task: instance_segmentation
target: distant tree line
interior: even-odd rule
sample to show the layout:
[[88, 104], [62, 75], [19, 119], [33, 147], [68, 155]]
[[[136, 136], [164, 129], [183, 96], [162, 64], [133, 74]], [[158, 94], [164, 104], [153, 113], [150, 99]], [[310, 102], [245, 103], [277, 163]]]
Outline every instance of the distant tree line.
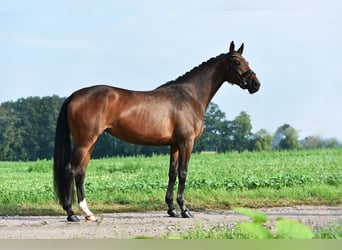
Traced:
[[[8, 161], [47, 159], [51, 159], [54, 145], [54, 141], [56, 122], [57, 117], [64, 98], [55, 95], [51, 97], [35, 97], [21, 98], [14, 102], [13, 101], [5, 102], [0, 105], [0, 161]], [[341, 146], [336, 138], [324, 139], [317, 136], [310, 136], [300, 141], [298, 138], [298, 132], [288, 124], [281, 125], [273, 135], [264, 128], [252, 134], [252, 125], [250, 117], [247, 113], [243, 111], [236, 117], [230, 121], [226, 119], [225, 113], [220, 110], [217, 104], [211, 102], [205, 114], [205, 128], [202, 136], [196, 142], [194, 148], [195, 152], [209, 151], [224, 152], [231, 151], [260, 150], [310, 148], [336, 147]], [[93, 158], [98, 158], [114, 156], [145, 155], [168, 153], [169, 147], [155, 147], [129, 144], [111, 136], [104, 132], [96, 146], [93, 153]]]

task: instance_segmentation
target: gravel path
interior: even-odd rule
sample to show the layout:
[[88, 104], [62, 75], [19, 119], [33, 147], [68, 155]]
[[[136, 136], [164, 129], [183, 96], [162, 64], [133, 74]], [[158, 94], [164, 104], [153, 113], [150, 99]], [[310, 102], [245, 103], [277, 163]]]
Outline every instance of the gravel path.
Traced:
[[[206, 227], [215, 226], [232, 226], [239, 222], [248, 220], [248, 218], [233, 211], [204, 211], [200, 212], [193, 212], [194, 218], [189, 219], [177, 218], [171, 218], [164, 212], [138, 212], [120, 213], [97, 215], [99, 222], [87, 222], [83, 220], [78, 223], [70, 223], [66, 221], [66, 216], [9, 216], [0, 218], [0, 239], [76, 239], [85, 238], [89, 239], [102, 238], [131, 238], [139, 236], [160, 237], [167, 235], [178, 235], [194, 228], [200, 224]], [[333, 207], [327, 206], [296, 206], [294, 207], [281, 207], [258, 209], [260, 211], [264, 212], [270, 217], [271, 226], [277, 217], [291, 218], [296, 219], [314, 229], [325, 226], [334, 221], [342, 224], [342, 206]]]

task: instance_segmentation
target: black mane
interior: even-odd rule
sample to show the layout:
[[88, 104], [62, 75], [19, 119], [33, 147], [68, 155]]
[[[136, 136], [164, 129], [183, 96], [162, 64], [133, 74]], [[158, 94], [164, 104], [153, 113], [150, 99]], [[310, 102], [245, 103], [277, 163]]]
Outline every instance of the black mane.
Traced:
[[163, 84], [156, 88], [157, 89], [171, 85], [183, 82], [190, 78], [195, 74], [201, 69], [205, 67], [210, 66], [215, 63], [223, 57], [227, 55], [228, 54], [220, 54], [219, 56], [213, 57], [206, 61], [195, 67], [191, 70], [185, 73], [184, 75], [180, 76], [174, 80], [172, 80]]

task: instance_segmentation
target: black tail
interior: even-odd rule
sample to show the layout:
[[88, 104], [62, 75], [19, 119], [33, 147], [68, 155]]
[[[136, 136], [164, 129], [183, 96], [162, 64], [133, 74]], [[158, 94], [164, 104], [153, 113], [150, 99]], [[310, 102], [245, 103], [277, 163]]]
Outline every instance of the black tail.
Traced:
[[64, 200], [67, 194], [66, 189], [66, 166], [70, 160], [71, 152], [70, 137], [69, 124], [68, 126], [67, 114], [68, 106], [71, 99], [69, 96], [64, 102], [61, 108], [57, 121], [55, 137], [54, 154], [54, 187], [57, 198], [58, 197], [60, 204], [63, 204], [63, 200]]

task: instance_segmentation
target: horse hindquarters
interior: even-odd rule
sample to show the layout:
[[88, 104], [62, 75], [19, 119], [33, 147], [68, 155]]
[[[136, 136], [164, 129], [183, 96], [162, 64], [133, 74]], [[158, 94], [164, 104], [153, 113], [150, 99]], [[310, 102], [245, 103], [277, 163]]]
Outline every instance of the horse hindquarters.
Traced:
[[[85, 172], [91, 155], [92, 150], [98, 138], [101, 133], [98, 131], [94, 132], [82, 117], [84, 115], [83, 111], [87, 111], [79, 102], [83, 98], [75, 98], [75, 95], [73, 95], [65, 100], [62, 106], [57, 122], [54, 155], [54, 182], [55, 190], [61, 204], [68, 215], [67, 220], [70, 221], [79, 221], [79, 220], [72, 210], [72, 206], [74, 189], [73, 187], [74, 179], [76, 180], [76, 187], [79, 206], [83, 212], [87, 220], [95, 220], [94, 216], [88, 208], [85, 198], [84, 185]], [[71, 153], [70, 134], [72, 135], [74, 144], [73, 150]], [[79, 121], [84, 121], [83, 123]]]

